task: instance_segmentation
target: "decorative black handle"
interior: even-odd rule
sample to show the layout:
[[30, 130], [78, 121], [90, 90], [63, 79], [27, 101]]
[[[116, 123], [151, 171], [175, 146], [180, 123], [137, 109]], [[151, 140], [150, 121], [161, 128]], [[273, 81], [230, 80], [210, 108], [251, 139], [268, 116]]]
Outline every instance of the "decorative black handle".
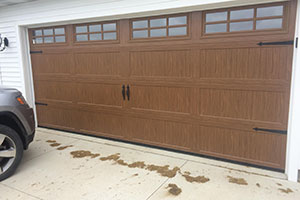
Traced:
[[127, 92], [127, 98], [129, 102], [130, 99], [130, 87], [131, 86], [127, 85], [127, 90], [126, 94]]
[[123, 100], [125, 100], [125, 85], [122, 85], [122, 92]]

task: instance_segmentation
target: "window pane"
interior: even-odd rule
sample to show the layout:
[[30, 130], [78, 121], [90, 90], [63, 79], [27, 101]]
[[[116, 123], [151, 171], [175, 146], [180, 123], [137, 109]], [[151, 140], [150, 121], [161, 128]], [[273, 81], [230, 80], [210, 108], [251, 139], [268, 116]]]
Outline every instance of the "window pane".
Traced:
[[110, 24], [103, 24], [103, 30], [106, 31], [112, 31], [116, 30], [116, 23], [112, 23]]
[[101, 34], [90, 34], [90, 40], [102, 40], [102, 38]]
[[104, 40], [116, 40], [116, 33], [114, 32], [112, 33], [104, 33]]
[[65, 42], [65, 36], [57, 36], [56, 35], [55, 40], [56, 43]]
[[133, 31], [133, 38], [147, 38], [148, 36], [148, 30], [143, 30], [139, 31]]
[[222, 21], [226, 21], [227, 19], [227, 12], [218, 12], [216, 13], [207, 13], [206, 16], [206, 22], [211, 22]]
[[256, 23], [256, 28], [257, 30], [266, 29], [271, 29], [282, 28], [282, 19], [270, 19], [268, 20], [257, 20]]
[[246, 19], [253, 18], [254, 16], [254, 9], [246, 9], [244, 10], [239, 10], [231, 11], [230, 14], [230, 18], [231, 20], [240, 19]]
[[76, 29], [76, 33], [86, 33], [87, 31], [87, 26], [77, 26]]
[[87, 41], [88, 39], [88, 35], [76, 35], [76, 40], [79, 41]]
[[65, 34], [64, 28], [55, 28], [55, 33], [56, 35], [61, 34]]
[[257, 8], [257, 17], [261, 17], [276, 16], [282, 16], [283, 14], [283, 6], [273, 6], [271, 7]]
[[185, 27], [179, 27], [177, 28], [169, 28], [169, 36], [186, 35], [187, 35], [187, 28]]
[[224, 24], [216, 24], [206, 25], [206, 29], [205, 32], [208, 33], [214, 33], [223, 32], [227, 32], [227, 24], [223, 23]]
[[44, 39], [44, 43], [53, 43], [54, 42], [54, 38], [52, 37], [45, 37]]
[[150, 27], [159, 27], [166, 26], [166, 18], [161, 18], [163, 19], [154, 19], [150, 20]]
[[101, 32], [101, 25], [90, 25], [89, 28], [89, 32]]
[[244, 22], [238, 22], [230, 23], [230, 32], [236, 31], [240, 31], [253, 30], [253, 21], [248, 21]]
[[166, 29], [152, 29], [154, 30], [150, 30], [150, 37], [162, 37], [166, 36]]
[[42, 30], [36, 30], [33, 32], [33, 36], [42, 36]]
[[144, 21], [134, 21], [132, 24], [132, 25], [134, 29], [139, 28], [147, 28], [148, 26], [148, 21], [146, 20], [142, 20]]
[[36, 38], [34, 39], [33, 40], [33, 44], [42, 44], [43, 43], [43, 39], [41, 38]]
[[182, 25], [187, 24], [187, 16], [182, 16], [180, 17], [170, 17], [169, 19], [169, 23], [170, 27], [172, 25]]
[[45, 29], [43, 30], [44, 34], [45, 35], [53, 35], [53, 29]]

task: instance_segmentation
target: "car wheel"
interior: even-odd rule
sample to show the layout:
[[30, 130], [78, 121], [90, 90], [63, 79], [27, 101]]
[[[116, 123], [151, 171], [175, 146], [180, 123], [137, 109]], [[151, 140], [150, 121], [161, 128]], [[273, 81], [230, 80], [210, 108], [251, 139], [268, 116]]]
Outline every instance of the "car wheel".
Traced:
[[1, 181], [7, 178], [13, 174], [18, 166], [22, 158], [23, 154], [23, 144], [18, 134], [12, 129], [6, 126], [2, 125], [0, 125], [0, 181]]

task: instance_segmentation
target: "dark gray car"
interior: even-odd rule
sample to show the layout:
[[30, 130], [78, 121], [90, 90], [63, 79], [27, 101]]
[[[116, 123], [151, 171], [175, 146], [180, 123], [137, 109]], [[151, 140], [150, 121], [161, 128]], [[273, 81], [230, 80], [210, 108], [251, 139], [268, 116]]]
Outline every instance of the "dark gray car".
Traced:
[[0, 87], [0, 181], [12, 175], [18, 166], [22, 158], [23, 154], [23, 150], [27, 150], [29, 143], [33, 141], [35, 130], [35, 125], [34, 114], [33, 109], [29, 107], [22, 95], [19, 91], [15, 89], [3, 88]]

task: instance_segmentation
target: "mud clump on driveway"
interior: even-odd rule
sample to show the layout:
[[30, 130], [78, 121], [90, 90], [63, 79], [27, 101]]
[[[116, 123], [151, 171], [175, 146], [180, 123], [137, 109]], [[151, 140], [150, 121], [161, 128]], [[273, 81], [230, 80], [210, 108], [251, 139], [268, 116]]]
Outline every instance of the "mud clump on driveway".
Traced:
[[57, 150], [63, 150], [70, 147], [73, 147], [73, 145], [68, 145], [66, 146], [58, 147]]
[[101, 157], [100, 160], [103, 161], [111, 160], [115, 161], [119, 160], [120, 156], [120, 153], [118, 153], [105, 157]]
[[59, 143], [53, 143], [49, 145], [52, 147], [56, 147], [62, 145]]
[[79, 158], [88, 157], [95, 158], [101, 155], [99, 154], [94, 154], [89, 151], [81, 150], [77, 150], [79, 151], [73, 151], [69, 153], [74, 157], [72, 158]]
[[56, 143], [56, 140], [48, 140], [45, 142], [50, 143]]
[[138, 161], [140, 162], [135, 162], [128, 165], [129, 168], [141, 168], [142, 169], [146, 167], [144, 166], [146, 166], [144, 162]]
[[289, 188], [285, 189], [279, 188], [278, 190], [284, 193], [288, 194], [289, 193], [294, 193], [292, 192], [294, 191]]
[[177, 173], [180, 169], [177, 167], [172, 168], [174, 169], [169, 169], [169, 165], [162, 166], [152, 165], [148, 165], [146, 169], [150, 171], [155, 171], [161, 175], [161, 176], [165, 176], [166, 177], [171, 178], [175, 177]]
[[178, 196], [182, 191], [183, 190], [176, 185], [177, 184], [173, 184], [169, 183], [167, 188], [169, 188], [168, 192], [173, 195]]
[[248, 183], [244, 180], [246, 179], [241, 178], [237, 178], [229, 176], [226, 177], [228, 178], [230, 183], [234, 183], [240, 185], [248, 185]]
[[211, 179], [204, 177], [206, 176], [200, 176], [194, 177], [190, 176], [190, 172], [186, 172], [183, 174], [182, 175], [186, 180], [187, 181], [191, 183], [195, 182], [200, 183], [205, 183], [209, 181]]
[[128, 166], [128, 163], [127, 163], [123, 160], [120, 159], [116, 161], [117, 164], [125, 166]]

